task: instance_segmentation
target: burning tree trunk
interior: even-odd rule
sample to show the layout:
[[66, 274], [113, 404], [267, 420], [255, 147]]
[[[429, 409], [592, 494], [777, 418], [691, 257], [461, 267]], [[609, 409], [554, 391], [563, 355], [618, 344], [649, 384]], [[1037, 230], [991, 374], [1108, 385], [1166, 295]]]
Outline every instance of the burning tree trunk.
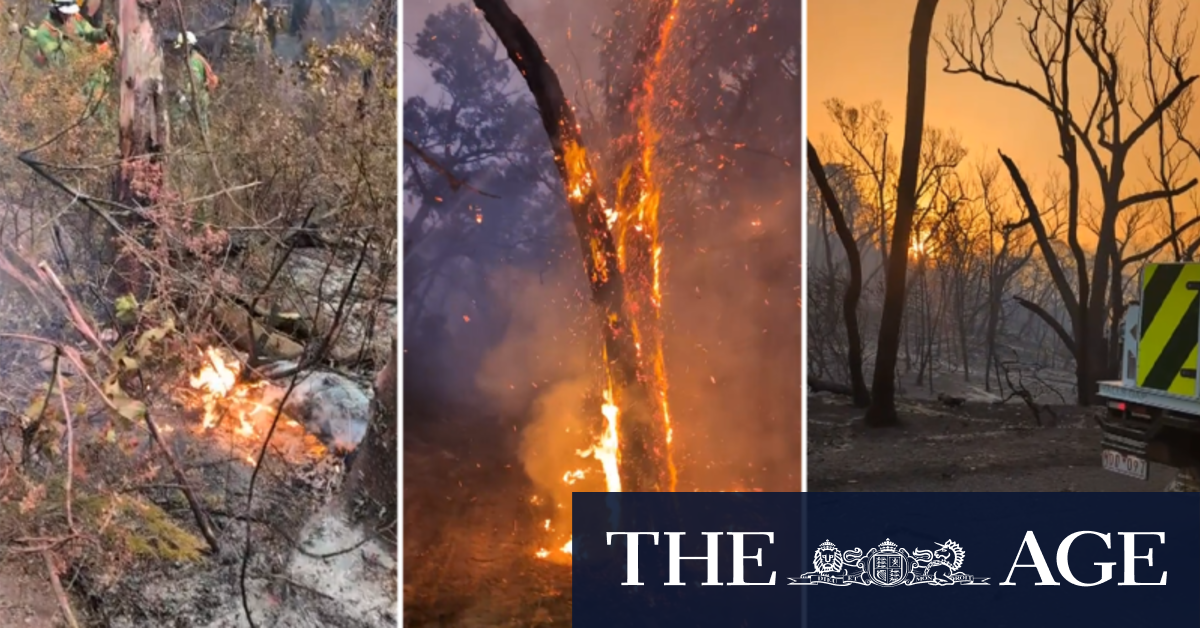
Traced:
[[390, 359], [378, 375], [375, 384], [375, 397], [371, 404], [371, 416], [367, 433], [350, 471], [346, 487], [347, 502], [353, 517], [378, 530], [395, 522], [397, 517], [398, 435], [397, 371], [398, 367], [397, 343], [393, 338]]
[[[659, 239], [660, 176], [656, 171], [655, 155], [660, 133], [653, 120], [654, 92], [660, 79], [665, 49], [677, 18], [679, 0], [654, 0], [648, 8], [644, 36], [633, 53], [628, 88], [615, 90], [609, 106], [611, 131], [614, 137], [611, 172], [619, 173], [615, 187], [616, 221], [614, 225], [620, 267], [624, 275], [629, 327], [646, 374], [652, 402], [645, 417], [650, 421], [628, 420], [621, 425], [628, 432], [645, 429], [665, 433], [665, 442], [659, 444], [663, 449], [648, 453], [656, 458], [664, 458], [673, 491], [675, 483], [675, 472], [670, 453], [671, 428], [667, 398], [667, 384], [661, 327], [661, 264], [662, 246]], [[638, 443], [646, 440], [644, 436], [629, 434]]]
[[567, 197], [583, 253], [585, 268], [595, 303], [603, 316], [604, 352], [612, 402], [620, 411], [619, 436], [621, 488], [630, 492], [672, 490], [674, 481], [668, 450], [668, 428], [663, 422], [664, 399], [656, 397], [653, 383], [659, 363], [647, 367], [642, 361], [632, 321], [626, 308], [626, 285], [613, 229], [619, 217], [616, 211], [605, 207], [574, 113], [554, 72], [531, 33], [503, 0], [473, 0], [497, 35], [534, 96], [555, 157], [556, 164], [567, 191]]
[[872, 402], [864, 421], [869, 426], [890, 426], [898, 423], [895, 407], [895, 372], [905, 300], [907, 261], [913, 217], [916, 207], [916, 198], [923, 132], [928, 51], [934, 15], [939, 0], [919, 0], [915, 13], [909, 48], [905, 133], [903, 143], [897, 193], [898, 200], [886, 275], [886, 287], [873, 384], [871, 388]]

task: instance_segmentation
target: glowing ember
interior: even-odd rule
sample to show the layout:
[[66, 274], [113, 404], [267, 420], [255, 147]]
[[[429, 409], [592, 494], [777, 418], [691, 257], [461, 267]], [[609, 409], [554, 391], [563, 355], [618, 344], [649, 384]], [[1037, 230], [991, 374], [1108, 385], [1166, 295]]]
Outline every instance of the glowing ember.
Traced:
[[560, 551], [568, 554], [572, 554], [572, 541], [568, 541], [561, 549]]
[[582, 470], [575, 470], [573, 471], [569, 471], [563, 475], [563, 481], [572, 486], [578, 480], [583, 479], [586, 475], [586, 471]]
[[549, 550], [542, 548], [537, 551], [536, 554], [537, 557], [543, 559], [547, 558], [550, 554]]

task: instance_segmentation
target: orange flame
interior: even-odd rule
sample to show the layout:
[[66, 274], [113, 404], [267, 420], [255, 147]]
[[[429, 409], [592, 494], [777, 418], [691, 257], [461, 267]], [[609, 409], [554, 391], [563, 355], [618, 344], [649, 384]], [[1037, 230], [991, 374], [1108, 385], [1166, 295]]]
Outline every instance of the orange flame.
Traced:
[[[663, 246], [660, 240], [659, 206], [662, 192], [654, 167], [656, 147], [661, 135], [653, 123], [652, 110], [654, 91], [671, 33], [678, 17], [679, 0], [672, 0], [670, 9], [659, 33], [661, 43], [655, 54], [645, 80], [637, 120], [641, 151], [638, 161], [626, 167], [617, 183], [617, 207], [606, 207], [603, 197], [597, 197], [604, 213], [606, 229], [615, 236], [618, 262], [621, 271], [632, 275], [626, 283], [627, 300], [640, 315], [631, 316], [630, 328], [640, 359], [648, 358], [653, 374], [653, 388], [659, 398], [666, 448], [663, 453], [669, 470], [669, 490], [675, 491], [677, 480], [672, 451], [673, 431], [668, 404], [666, 367], [660, 330], [662, 299], [662, 262]], [[612, 378], [609, 372], [609, 382], [603, 394], [602, 414], [604, 418], [604, 427], [590, 448], [577, 451], [578, 455], [598, 461], [603, 469], [607, 492], [621, 492], [619, 422], [620, 410], [616, 402]], [[564, 164], [568, 180], [568, 196], [575, 201], [581, 201], [594, 191], [596, 180], [583, 147], [570, 139], [564, 145]], [[595, 276], [589, 278], [593, 283], [607, 281], [609, 268], [598, 239], [594, 237], [589, 242]], [[641, 186], [637, 198], [628, 206], [625, 193], [636, 171]], [[584, 476], [584, 470], [567, 470], [562, 480], [570, 486]], [[627, 268], [627, 254], [632, 250], [640, 253], [637, 268]], [[642, 355], [643, 327], [649, 331], [649, 356]], [[552, 553], [542, 547], [535, 553], [538, 558], [547, 559]], [[572, 539], [558, 550], [568, 555], [572, 555]]]
[[[209, 348], [204, 353], [206, 363], [199, 372], [189, 378], [191, 387], [201, 392], [204, 409], [202, 428], [206, 430], [214, 429], [223, 416], [231, 416], [239, 422], [234, 431], [241, 436], [252, 437], [256, 433], [252, 420], [253, 415], [262, 412], [274, 413], [273, 409], [251, 400], [250, 393], [260, 387], [262, 383], [248, 384], [238, 382], [238, 373], [241, 367], [236, 360], [225, 360], [216, 348]], [[222, 409], [223, 402], [235, 402], [240, 410], [227, 412]], [[288, 425], [295, 425], [290, 419]]]
[[[678, 18], [679, 0], [672, 0], [671, 7], [659, 33], [661, 43], [655, 54], [643, 85], [643, 96], [638, 108], [637, 127], [641, 152], [637, 165], [640, 191], [632, 207], [618, 207], [618, 214], [626, 220], [620, 229], [618, 251], [622, 270], [627, 270], [627, 252], [634, 249], [649, 257], [649, 268], [628, 269], [634, 277], [628, 284], [633, 290], [644, 289], [644, 294], [632, 293], [630, 302], [649, 304], [648, 315], [632, 321], [630, 327], [640, 355], [643, 346], [647, 347], [653, 371], [653, 386], [659, 398], [666, 448], [664, 453], [669, 473], [669, 490], [674, 491], [678, 481], [672, 453], [673, 430], [667, 397], [668, 385], [661, 332], [662, 282], [662, 260], [663, 246], [660, 240], [659, 211], [662, 191], [660, 181], [654, 168], [657, 145], [661, 135], [654, 123], [652, 106], [656, 87], [672, 31]], [[618, 199], [624, 199], [623, 192], [631, 182], [635, 165], [631, 164], [624, 172], [618, 184]]]

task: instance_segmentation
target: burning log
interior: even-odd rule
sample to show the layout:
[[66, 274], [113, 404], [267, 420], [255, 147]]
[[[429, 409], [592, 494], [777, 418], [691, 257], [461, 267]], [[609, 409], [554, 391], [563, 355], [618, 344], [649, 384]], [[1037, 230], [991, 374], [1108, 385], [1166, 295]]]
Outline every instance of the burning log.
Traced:
[[[564, 185], [580, 243], [593, 300], [603, 316], [604, 355], [609, 379], [609, 403], [619, 409], [618, 446], [621, 489], [636, 492], [666, 491], [674, 489], [674, 472], [669, 453], [669, 428], [665, 408], [665, 392], [656, 384], [662, 373], [661, 359], [644, 364], [636, 324], [628, 311], [626, 281], [614, 228], [620, 217], [617, 211], [604, 205], [590, 159], [584, 147], [579, 125], [558, 79], [533, 36], [504, 0], [473, 0], [499, 38], [535, 98]], [[618, 412], [606, 410], [611, 425]], [[656, 6], [665, 3], [674, 7], [674, 1], [656, 0]], [[668, 12], [653, 12], [665, 21]]]

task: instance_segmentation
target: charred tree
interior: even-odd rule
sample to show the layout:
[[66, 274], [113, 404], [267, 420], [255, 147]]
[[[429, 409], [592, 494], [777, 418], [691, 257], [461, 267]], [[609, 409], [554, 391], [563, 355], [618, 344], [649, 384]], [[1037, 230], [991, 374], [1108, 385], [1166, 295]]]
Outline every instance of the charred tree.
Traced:
[[88, 0], [84, 3], [83, 12], [89, 23], [98, 28], [102, 27], [104, 19], [104, 0]]
[[848, 346], [847, 353], [852, 395], [856, 407], [867, 407], [870, 403], [870, 392], [866, 385], [863, 370], [862, 340], [858, 324], [858, 304], [862, 289], [862, 269], [861, 256], [857, 243], [834, 192], [826, 177], [824, 165], [812, 143], [808, 142], [807, 149], [809, 167], [825, 206], [833, 221], [836, 232], [846, 253], [849, 267], [849, 277], [843, 299], [842, 313], [847, 335]]
[[504, 0], [474, 0], [525, 80], [535, 100], [567, 193], [567, 199], [580, 243], [593, 300], [603, 318], [604, 353], [616, 403], [620, 410], [620, 441], [622, 488], [634, 492], [666, 491], [671, 488], [672, 479], [666, 456], [666, 431], [654, 423], [659, 404], [649, 384], [654, 372], [642, 364], [625, 303], [625, 279], [621, 270], [616, 238], [609, 224], [609, 212], [602, 202], [595, 171], [584, 147], [578, 122], [556, 75], [533, 36]]
[[[1003, 15], [1003, 8], [986, 17], [974, 13], [948, 30], [943, 55], [948, 73], [973, 74], [985, 82], [1015, 90], [1035, 100], [1053, 115], [1062, 162], [1067, 174], [1066, 206], [1067, 252], [1061, 252], [1015, 161], [1000, 155], [1018, 191], [1055, 288], [1068, 314], [1068, 325], [1053, 325], [1045, 304], [1023, 299], [1021, 305], [1050, 325], [1074, 358], [1078, 403], [1086, 405], [1093, 401], [1097, 380], [1114, 375], [1118, 367], [1115, 345], [1120, 335], [1107, 337], [1106, 328], [1116, 328], [1114, 305], [1122, 301], [1124, 280], [1117, 235], [1120, 213], [1147, 203], [1170, 200], [1197, 186], [1196, 178], [1176, 185], [1173, 178], [1159, 178], [1159, 188], [1133, 194], [1122, 190], [1137, 144], [1180, 103], [1185, 103], [1197, 75], [1187, 73], [1186, 61], [1191, 56], [1191, 40], [1164, 23], [1161, 2], [1147, 2], [1136, 28], [1146, 52], [1143, 68], [1131, 67], [1121, 49], [1120, 25], [1111, 24], [1111, 4], [1079, 0], [1062, 0], [1034, 5], [1035, 16], [1021, 28], [1030, 56], [1038, 65], [1040, 80], [1030, 84], [1006, 77], [998, 67], [989, 43]], [[1089, 164], [1099, 182], [1100, 207], [1094, 221], [1088, 221], [1082, 180]], [[1121, 77], [1137, 74], [1154, 75], [1167, 81], [1152, 85], [1144, 102], [1135, 102]], [[1089, 257], [1079, 234], [1081, 228], [1097, 232], [1095, 250]], [[1071, 62], [1085, 61], [1084, 82], [1075, 82]], [[1172, 224], [1172, 239], [1179, 234]]]
[[938, 0], [918, 0], [914, 18], [909, 48], [905, 130], [898, 181], [896, 214], [893, 227], [891, 247], [887, 265], [885, 294], [872, 389], [872, 401], [865, 418], [865, 424], [874, 427], [894, 426], [899, 423], [895, 407], [895, 373], [905, 301], [908, 250], [915, 210], [924, 121], [927, 74], [927, 61], [933, 21]]

